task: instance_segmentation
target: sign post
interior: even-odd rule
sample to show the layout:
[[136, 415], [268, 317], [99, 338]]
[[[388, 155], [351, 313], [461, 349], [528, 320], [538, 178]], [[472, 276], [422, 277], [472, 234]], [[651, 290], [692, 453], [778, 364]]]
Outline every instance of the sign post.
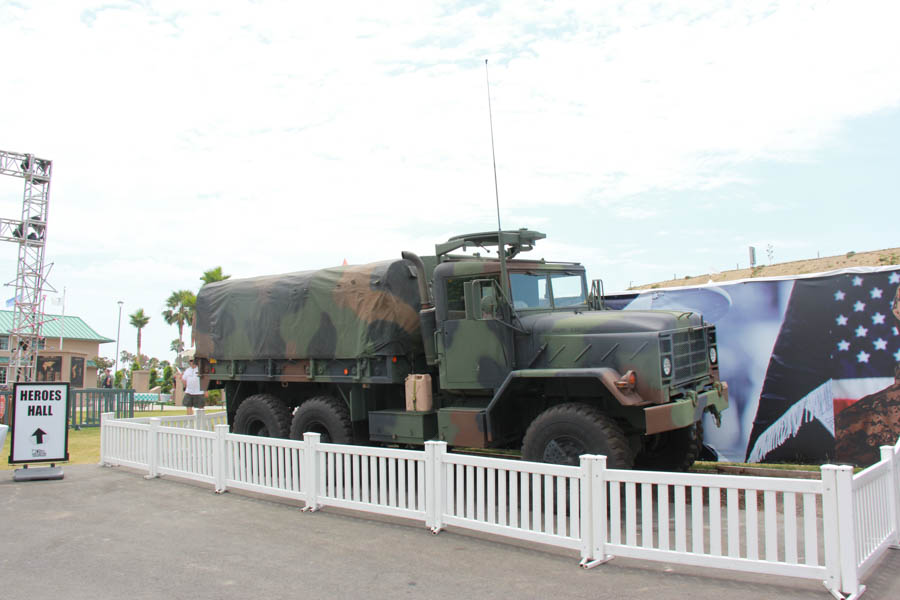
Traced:
[[[11, 438], [9, 464], [24, 464], [24, 468], [15, 470], [14, 477], [15, 481], [25, 481], [63, 478], [62, 468], [54, 463], [68, 461], [68, 435], [67, 420], [69, 405], [69, 383], [15, 383], [11, 415]], [[27, 468], [31, 463], [50, 463], [51, 467]]]

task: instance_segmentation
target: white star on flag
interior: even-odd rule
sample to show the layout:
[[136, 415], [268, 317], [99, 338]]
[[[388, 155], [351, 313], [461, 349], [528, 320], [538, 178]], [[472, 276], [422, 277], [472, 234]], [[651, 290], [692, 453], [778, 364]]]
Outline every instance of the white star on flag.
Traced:
[[890, 275], [889, 282], [893, 284], [894, 283], [900, 283], [900, 273], [895, 272]]
[[861, 277], [857, 276], [852, 280], [852, 285], [857, 287], [861, 286], [863, 281]]
[[894, 353], [894, 357], [897, 362], [900, 362], [900, 349], [898, 349], [898, 351]]
[[887, 341], [881, 338], [879, 338], [873, 342], [873, 344], [876, 350], [886, 350], [887, 348]]
[[883, 324], [885, 323], [885, 315], [884, 315], [880, 313], [876, 313], [871, 317], [874, 325]]
[[842, 326], [847, 325], [848, 321], [847, 317], [843, 315], [839, 315], [836, 319], [836, 324]]
[[846, 295], [843, 291], [839, 290], [834, 294], [834, 297], [836, 301], [840, 301], [844, 299]]
[[870, 291], [870, 295], [872, 299], [878, 299], [882, 298], [882, 290], [878, 287], [874, 288]]
[[858, 362], [863, 363], [868, 363], [868, 362], [870, 355], [864, 351], [860, 351], [857, 357]]
[[861, 302], [862, 301], [857, 301], [854, 305], [854, 312], [863, 312], [865, 308], [865, 303]]
[[842, 340], [838, 343], [838, 347], [839, 351], [848, 351], [850, 347], [850, 343], [846, 340]]
[[868, 329], [860, 325], [855, 331], [856, 335], [856, 337], [864, 337], [868, 334]]

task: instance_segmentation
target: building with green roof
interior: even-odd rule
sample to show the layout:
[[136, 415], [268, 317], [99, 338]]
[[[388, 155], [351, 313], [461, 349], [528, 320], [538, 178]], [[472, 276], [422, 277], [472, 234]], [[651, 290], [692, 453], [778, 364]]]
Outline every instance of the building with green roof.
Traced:
[[[45, 320], [42, 327], [43, 340], [39, 347], [37, 359], [36, 381], [58, 381], [69, 382], [73, 388], [95, 387], [97, 383], [97, 366], [93, 359], [99, 355], [99, 344], [114, 342], [116, 340], [102, 336], [78, 316], [45, 315]], [[10, 356], [10, 336], [13, 323], [13, 310], [0, 310], [0, 383], [5, 383], [7, 379], [7, 366]]]

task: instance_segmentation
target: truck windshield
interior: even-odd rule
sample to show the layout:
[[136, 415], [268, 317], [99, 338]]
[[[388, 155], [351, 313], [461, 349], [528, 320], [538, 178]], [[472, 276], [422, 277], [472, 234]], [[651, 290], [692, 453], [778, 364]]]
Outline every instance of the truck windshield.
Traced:
[[581, 305], [586, 303], [584, 281], [581, 273], [558, 272], [529, 272], [525, 273], [510, 273], [510, 279], [515, 309], [529, 308], [555, 308]]

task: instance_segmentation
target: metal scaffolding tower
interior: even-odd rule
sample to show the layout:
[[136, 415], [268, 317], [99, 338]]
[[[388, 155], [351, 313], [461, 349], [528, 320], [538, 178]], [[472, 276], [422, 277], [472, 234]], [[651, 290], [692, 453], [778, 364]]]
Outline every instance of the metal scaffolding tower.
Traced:
[[30, 155], [0, 150], [0, 174], [24, 178], [24, 193], [21, 218], [17, 219], [0, 218], [0, 240], [18, 244], [18, 262], [15, 288], [13, 321], [9, 343], [11, 355], [7, 371], [6, 383], [34, 381], [36, 373], [36, 358], [42, 336], [42, 327], [44, 320], [44, 300], [42, 291], [45, 283], [44, 262], [44, 252], [46, 243], [50, 185], [52, 161]]

